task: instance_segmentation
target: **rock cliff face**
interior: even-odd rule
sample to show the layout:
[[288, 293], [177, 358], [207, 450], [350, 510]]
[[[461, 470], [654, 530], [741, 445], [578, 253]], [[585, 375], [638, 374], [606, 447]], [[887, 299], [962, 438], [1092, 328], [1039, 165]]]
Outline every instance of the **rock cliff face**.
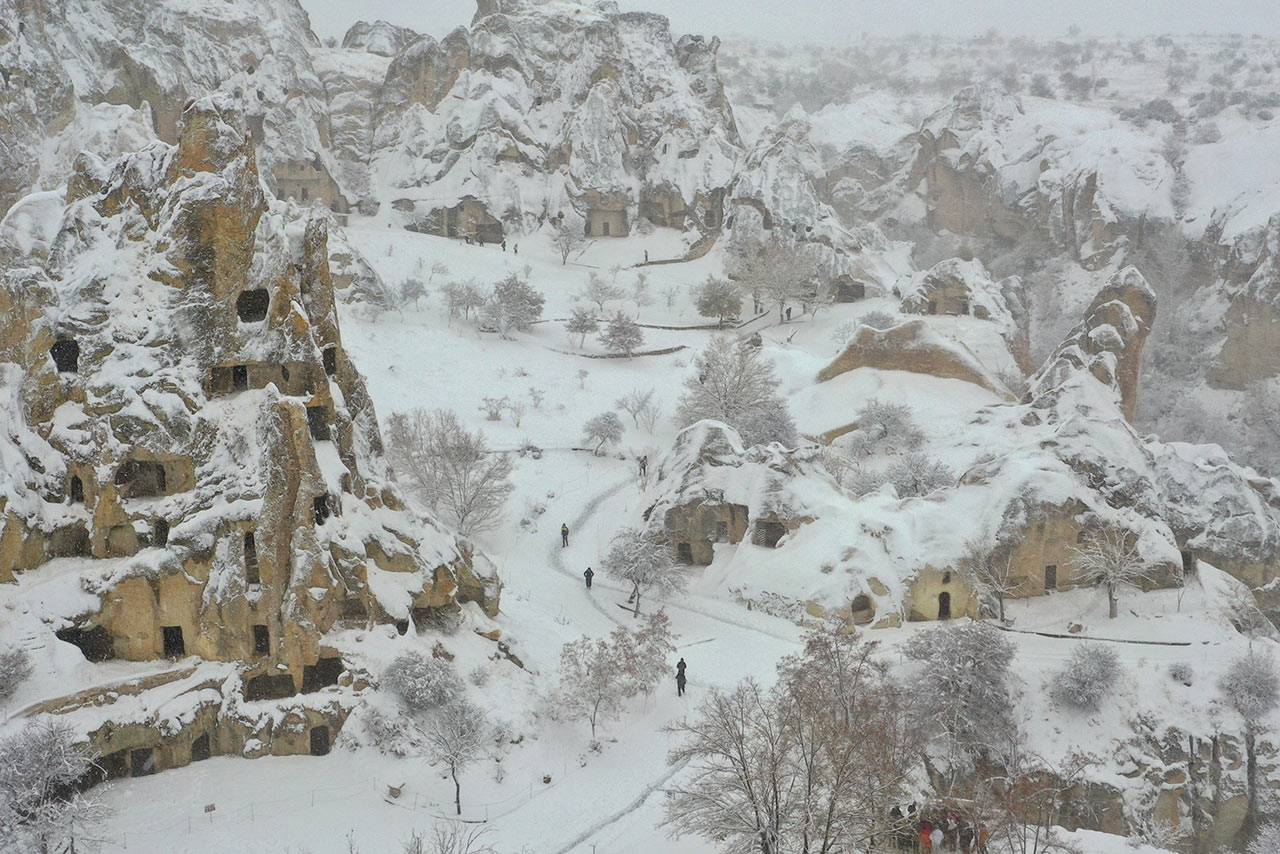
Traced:
[[43, 601], [41, 617], [91, 657], [139, 660], [186, 657], [237, 663], [249, 699], [283, 697], [337, 682], [342, 662], [322, 647], [322, 635], [344, 620], [367, 624], [399, 622], [471, 601], [496, 614], [499, 586], [492, 566], [436, 523], [407, 511], [384, 461], [376, 418], [363, 380], [343, 351], [328, 260], [326, 221], [270, 197], [260, 177], [252, 141], [232, 98], [209, 96], [186, 107], [176, 147], [159, 141], [108, 166], [85, 156], [69, 183], [60, 229], [44, 260], [14, 261], [0, 280], [0, 307], [6, 320], [0, 345], [3, 432], [0, 436], [0, 582], [33, 570], [63, 578], [76, 593]]

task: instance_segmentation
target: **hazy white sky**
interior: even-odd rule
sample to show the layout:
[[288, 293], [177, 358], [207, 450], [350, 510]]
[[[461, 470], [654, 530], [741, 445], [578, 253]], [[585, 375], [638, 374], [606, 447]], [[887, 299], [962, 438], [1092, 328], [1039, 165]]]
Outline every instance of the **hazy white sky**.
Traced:
[[[1089, 35], [1209, 32], [1238, 32], [1280, 36], [1280, 0], [618, 0], [622, 9], [653, 11], [670, 17], [674, 31], [709, 35], [741, 34], [787, 41], [819, 40], [839, 42], [858, 37], [862, 33], [897, 35], [913, 32], [971, 36], [993, 27], [1010, 34], [1058, 36], [1073, 22]], [[301, 0], [318, 35], [341, 37], [352, 21], [382, 18], [438, 37], [470, 21], [475, 9], [474, 0]]]

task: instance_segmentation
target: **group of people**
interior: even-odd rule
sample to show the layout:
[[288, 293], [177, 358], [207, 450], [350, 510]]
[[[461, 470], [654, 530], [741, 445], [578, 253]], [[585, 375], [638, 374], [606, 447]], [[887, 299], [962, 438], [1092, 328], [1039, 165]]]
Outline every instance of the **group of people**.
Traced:
[[890, 817], [900, 829], [895, 836], [895, 847], [900, 850], [916, 852], [958, 852], [962, 854], [988, 854], [991, 833], [985, 825], [968, 822], [955, 812], [947, 812], [932, 818], [926, 818], [918, 813], [916, 805], [912, 802], [905, 811], [896, 806], [890, 811]]
[[[485, 239], [480, 235], [476, 234], [474, 238], [468, 233], [463, 235], [464, 242], [468, 245], [476, 244], [482, 247], [486, 245]], [[505, 238], [497, 242], [505, 253], [507, 249], [507, 242]], [[513, 244], [513, 254], [518, 255], [518, 244]]]

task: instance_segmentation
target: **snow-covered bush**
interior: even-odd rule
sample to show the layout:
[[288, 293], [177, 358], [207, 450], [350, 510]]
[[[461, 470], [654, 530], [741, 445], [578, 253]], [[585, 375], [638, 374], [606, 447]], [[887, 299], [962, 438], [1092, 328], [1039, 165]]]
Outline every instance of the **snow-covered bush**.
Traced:
[[889, 482], [893, 483], [900, 498], [926, 496], [938, 489], [954, 486], [957, 477], [947, 466], [921, 453], [912, 453], [903, 457], [890, 466], [886, 474]]
[[1193, 668], [1188, 662], [1176, 662], [1169, 665], [1168, 672], [1171, 679], [1184, 685], [1188, 685], [1192, 684], [1194, 677]]
[[624, 295], [624, 291], [619, 287], [607, 281], [597, 273], [591, 272], [588, 278], [588, 282], [578, 297], [597, 306], [598, 311], [603, 312], [605, 303], [612, 300], [621, 299]]
[[383, 673], [382, 686], [396, 693], [412, 711], [421, 711], [438, 708], [460, 699], [465, 687], [452, 664], [442, 660], [425, 657], [415, 653], [404, 653], [395, 659]]
[[1114, 649], [1103, 644], [1085, 643], [1073, 649], [1062, 669], [1053, 676], [1049, 694], [1060, 704], [1077, 709], [1092, 711], [1099, 709], [1102, 701], [1114, 688], [1121, 671], [1118, 655]]
[[898, 319], [886, 312], [877, 310], [868, 312], [860, 316], [857, 321], [858, 325], [863, 326], [867, 326], [879, 330], [888, 329], [898, 324]]
[[914, 421], [912, 410], [908, 406], [872, 398], [866, 402], [856, 416], [856, 428], [841, 439], [839, 443], [855, 456], [869, 456], [875, 454], [897, 454], [916, 449], [924, 442], [924, 435]]
[[409, 719], [400, 715], [388, 715], [376, 706], [370, 706], [364, 709], [360, 718], [362, 731], [366, 742], [382, 753], [399, 757], [406, 757], [416, 753], [413, 734], [409, 725]]
[[617, 444], [621, 439], [625, 427], [615, 412], [605, 412], [588, 420], [584, 426], [583, 442], [592, 448], [593, 453], [599, 455], [606, 444]]
[[25, 650], [15, 649], [0, 653], [0, 701], [4, 700], [13, 694], [19, 684], [31, 674], [31, 666], [29, 657]]
[[656, 417], [650, 418], [656, 410], [656, 404], [654, 400], [655, 390], [651, 388], [645, 391], [637, 389], [619, 399], [614, 403], [617, 408], [626, 412], [632, 417], [634, 425], [639, 428], [643, 422], [656, 421]]

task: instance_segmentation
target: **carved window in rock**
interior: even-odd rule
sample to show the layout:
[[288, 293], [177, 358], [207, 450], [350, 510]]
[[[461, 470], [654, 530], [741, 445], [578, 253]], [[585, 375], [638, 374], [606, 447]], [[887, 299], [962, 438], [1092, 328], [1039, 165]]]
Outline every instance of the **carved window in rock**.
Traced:
[[243, 539], [244, 563], [246, 583], [251, 584], [260, 584], [261, 580], [255, 534], [254, 532], [246, 532]]
[[693, 564], [693, 557], [691, 544], [687, 542], [682, 542], [677, 544], [677, 558], [679, 562], [686, 564]]
[[237, 314], [241, 322], [257, 322], [265, 319], [269, 310], [270, 298], [266, 289], [253, 289], [241, 292], [238, 296], [236, 302]]
[[255, 655], [265, 656], [270, 655], [270, 634], [268, 626], [259, 624], [252, 627], [254, 652]]
[[323, 526], [331, 514], [330, 498], [327, 494], [318, 496], [313, 499], [313, 514], [316, 526]]
[[314, 407], [307, 407], [307, 419], [310, 434], [313, 440], [320, 441], [331, 439], [327, 407], [321, 406]]
[[79, 344], [75, 341], [70, 339], [60, 339], [54, 343], [50, 349], [50, 354], [59, 373], [78, 373]]
[[164, 465], [156, 461], [126, 460], [117, 471], [114, 482], [119, 489], [120, 495], [125, 498], [150, 497], [166, 495], [166, 477]]
[[69, 481], [69, 485], [68, 494], [70, 503], [75, 504], [84, 503], [85, 497], [83, 482], [79, 476], [72, 475]]
[[1047, 565], [1044, 570], [1044, 586], [1046, 591], [1056, 590], [1058, 586], [1058, 569], [1057, 565]]
[[152, 535], [152, 545], [160, 547], [167, 545], [170, 530], [170, 526], [167, 520], [163, 519], [156, 519], [153, 524]]
[[322, 362], [325, 373], [329, 376], [334, 376], [337, 371], [337, 351], [335, 345], [329, 345], [322, 349]]
[[248, 379], [248, 367], [244, 365], [238, 365], [231, 368], [232, 386], [233, 391], [243, 391], [247, 390], [249, 386]]
[[185, 657], [186, 653], [182, 628], [178, 626], [164, 626], [162, 629], [164, 657], [174, 659]]
[[211, 747], [209, 733], [204, 733], [198, 737], [192, 742], [191, 753], [191, 762], [197, 762], [206, 760], [211, 757]]
[[330, 749], [330, 732], [328, 726], [317, 726], [310, 730], [309, 738], [310, 754], [313, 756], [323, 756], [328, 754]]

